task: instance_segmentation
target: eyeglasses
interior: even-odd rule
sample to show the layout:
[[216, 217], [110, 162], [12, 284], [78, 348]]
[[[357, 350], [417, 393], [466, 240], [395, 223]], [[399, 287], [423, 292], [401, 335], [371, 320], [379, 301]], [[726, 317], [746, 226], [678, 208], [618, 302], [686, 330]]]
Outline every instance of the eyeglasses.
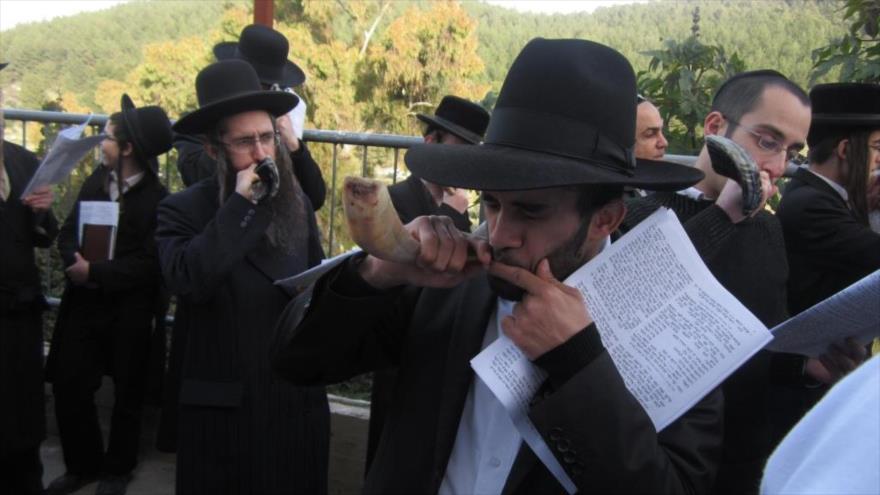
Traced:
[[781, 152], [785, 153], [787, 161], [797, 161], [803, 157], [799, 154], [803, 149], [803, 144], [798, 145], [794, 145], [786, 149], [782, 142], [770, 135], [756, 130], [752, 127], [744, 125], [732, 119], [724, 117], [729, 121], [735, 125], [740, 127], [756, 138], [756, 143], [759, 149], [769, 154], [777, 154]]
[[875, 151], [880, 152], [880, 143], [870, 143], [869, 146], [869, 148], [873, 149]]
[[251, 153], [256, 147], [259, 142], [260, 147], [267, 148], [274, 145], [277, 146], [280, 142], [280, 135], [278, 131], [263, 132], [256, 137], [252, 136], [239, 138], [235, 139], [230, 142], [219, 141], [219, 143], [225, 145], [233, 152], [241, 154]]

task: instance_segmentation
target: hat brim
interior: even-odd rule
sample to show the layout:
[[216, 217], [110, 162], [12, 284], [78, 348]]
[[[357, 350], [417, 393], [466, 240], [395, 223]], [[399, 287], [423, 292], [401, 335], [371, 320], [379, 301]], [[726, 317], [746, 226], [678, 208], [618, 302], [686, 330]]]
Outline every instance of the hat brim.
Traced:
[[880, 127], [880, 114], [813, 114], [811, 123], [818, 125], [828, 125], [854, 127], [869, 127], [876, 126]]
[[457, 146], [453, 145], [419, 144], [410, 148], [405, 155], [405, 163], [414, 175], [442, 186], [459, 187], [478, 190], [501, 191], [525, 190], [580, 185], [628, 186], [660, 191], [684, 189], [700, 181], [705, 175], [699, 170], [685, 165], [661, 161], [639, 160], [632, 176], [618, 172], [599, 162], [588, 162], [550, 154], [497, 145]]
[[138, 155], [147, 158], [144, 152], [139, 139], [141, 135], [138, 115], [136, 111], [136, 107], [128, 94], [123, 94], [120, 103], [122, 120], [128, 135]]
[[214, 128], [220, 120], [229, 116], [249, 111], [265, 110], [276, 117], [286, 114], [298, 104], [299, 98], [294, 94], [278, 91], [257, 91], [248, 93], [244, 93], [208, 104], [191, 113], [184, 116], [173, 125], [173, 131], [184, 134], [203, 134]]
[[[306, 75], [300, 67], [290, 60], [286, 60], [280, 79], [277, 80], [260, 77], [260, 82], [265, 85], [270, 86], [274, 84], [284, 87], [291, 87], [298, 86], [304, 83], [306, 79]], [[213, 51], [215, 57], [218, 61], [223, 60], [234, 59], [247, 60], [239, 55], [238, 50], [238, 42], [221, 42], [214, 46]]]
[[416, 117], [421, 121], [429, 125], [433, 125], [451, 133], [464, 140], [472, 144], [478, 144], [482, 141], [482, 137], [475, 133], [461, 126], [441, 117], [424, 114], [416, 114]]

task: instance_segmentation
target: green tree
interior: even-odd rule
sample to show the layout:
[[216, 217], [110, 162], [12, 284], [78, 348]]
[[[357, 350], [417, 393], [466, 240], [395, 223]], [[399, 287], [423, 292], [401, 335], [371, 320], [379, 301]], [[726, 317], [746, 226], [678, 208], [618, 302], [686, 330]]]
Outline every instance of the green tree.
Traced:
[[810, 80], [812, 84], [835, 68], [840, 68], [839, 82], [880, 82], [880, 33], [880, 0], [847, 0], [842, 9], [844, 22], [849, 21], [849, 29], [845, 35], [812, 52], [813, 70]]
[[702, 147], [697, 135], [708, 112], [714, 92], [721, 81], [744, 69], [745, 65], [736, 53], [729, 56], [722, 46], [704, 44], [700, 39], [700, 22], [699, 7], [693, 11], [691, 34], [684, 41], [666, 40], [663, 49], [643, 52], [651, 57], [648, 71], [639, 72], [639, 89], [650, 99], [656, 103], [667, 123], [671, 152], [686, 153], [695, 153]]

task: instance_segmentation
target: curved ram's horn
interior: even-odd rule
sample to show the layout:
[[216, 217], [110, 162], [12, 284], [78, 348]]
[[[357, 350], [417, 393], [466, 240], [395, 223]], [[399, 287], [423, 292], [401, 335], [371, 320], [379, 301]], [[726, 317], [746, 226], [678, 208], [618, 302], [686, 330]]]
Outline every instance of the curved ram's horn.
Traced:
[[380, 181], [356, 177], [346, 177], [344, 181], [344, 209], [351, 237], [366, 252], [384, 260], [402, 263], [414, 263], [419, 251], [419, 244], [404, 228], [393, 206], [386, 185]]
[[716, 172], [737, 182], [743, 191], [742, 198], [742, 211], [745, 216], [749, 215], [761, 206], [762, 192], [761, 181], [757, 164], [747, 151], [731, 139], [716, 135], [707, 135], [706, 142], [712, 166]]

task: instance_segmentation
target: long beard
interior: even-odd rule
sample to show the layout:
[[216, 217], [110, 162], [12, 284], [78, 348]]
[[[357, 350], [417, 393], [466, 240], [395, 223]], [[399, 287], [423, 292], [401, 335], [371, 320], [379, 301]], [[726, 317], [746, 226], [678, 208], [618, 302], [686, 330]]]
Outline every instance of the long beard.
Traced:
[[[558, 248], [549, 253], [546, 257], [549, 263], [551, 271], [556, 279], [563, 280], [589, 260], [585, 242], [589, 230], [590, 218], [585, 218], [576, 232]], [[492, 275], [488, 275], [490, 288], [499, 296], [510, 301], [521, 301], [525, 294], [524, 289]], [[497, 250], [493, 248], [493, 260], [514, 265], [508, 261], [507, 250]], [[527, 267], [520, 267], [534, 272], [538, 265]]]
[[[308, 245], [309, 225], [303, 191], [292, 171], [292, 163], [288, 151], [280, 144], [276, 149], [277, 162], [279, 174], [279, 190], [277, 195], [268, 201], [272, 217], [265, 233], [269, 244], [281, 254], [290, 255], [297, 253], [305, 253]], [[236, 173], [229, 164], [225, 152], [220, 150], [217, 159], [217, 177], [219, 188], [219, 200], [221, 204], [235, 191]]]

